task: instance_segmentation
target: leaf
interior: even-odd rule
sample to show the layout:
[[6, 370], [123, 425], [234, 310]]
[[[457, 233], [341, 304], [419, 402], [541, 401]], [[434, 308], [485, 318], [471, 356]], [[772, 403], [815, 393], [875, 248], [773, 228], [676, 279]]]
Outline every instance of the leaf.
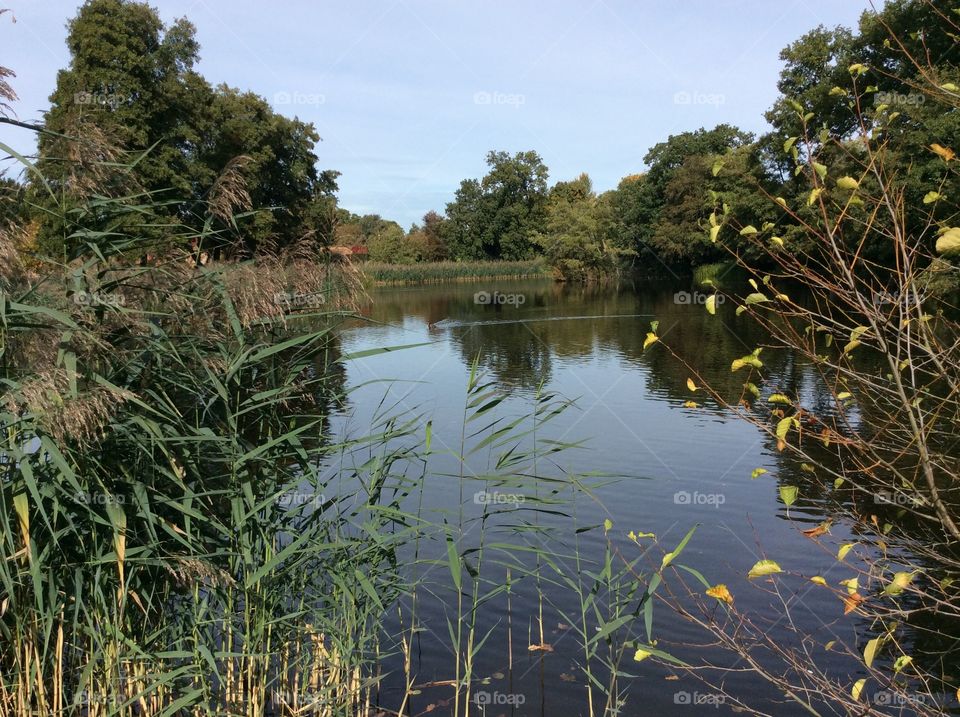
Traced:
[[724, 161], [722, 157], [715, 160], [712, 166], [712, 176], [716, 177], [719, 173], [724, 165]]
[[881, 638], [877, 637], [869, 640], [864, 650], [864, 662], [867, 667], [871, 666], [873, 661], [880, 646]]
[[940, 88], [949, 92], [956, 92], [960, 91], [960, 87], [958, 87], [955, 83], [949, 82], [939, 86]]
[[613, 525], [613, 521], [608, 518], [604, 520], [604, 531], [607, 532], [612, 529]]
[[953, 160], [956, 156], [953, 150], [936, 143], [930, 145], [931, 150], [947, 162]]
[[751, 236], [757, 234], [758, 230], [752, 225], [747, 225], [740, 230], [739, 235], [742, 236]]
[[814, 170], [821, 181], [825, 179], [828, 170], [826, 166], [820, 163], [816, 162], [811, 162]]
[[899, 673], [913, 662], [912, 656], [902, 655], [897, 658], [894, 664], [894, 669], [895, 673]]
[[664, 555], [662, 561], [661, 570], [666, 567], [677, 557], [678, 557], [691, 538], [697, 527], [696, 525], [689, 530], [674, 550]]
[[821, 576], [814, 576], [810, 578], [811, 583], [812, 582], [819, 585], [826, 586], [827, 584], [826, 580]]
[[849, 176], [840, 177], [836, 182], [836, 186], [841, 189], [851, 191], [858, 189], [859, 185], [858, 181]]
[[709, 234], [710, 241], [715, 244], [717, 240], [719, 232], [721, 228], [720, 226], [711, 226]]
[[649, 657], [653, 654], [652, 652], [643, 648], [638, 648], [635, 652], [633, 660], [640, 662]]
[[760, 560], [749, 570], [747, 577], [750, 579], [779, 573], [783, 572], [780, 566], [774, 560]]
[[942, 195], [938, 192], [934, 191], [929, 191], [924, 195], [923, 200], [923, 204], [929, 204], [937, 201], [941, 199]]
[[897, 572], [892, 580], [884, 589], [885, 594], [893, 596], [900, 595], [911, 583], [913, 579], [912, 573], [908, 572]]
[[778, 247], [783, 248], [784, 246], [784, 242], [782, 238], [777, 236], [773, 236], [770, 240], [771, 243]]
[[748, 305], [753, 305], [759, 303], [768, 302], [770, 299], [763, 294], [758, 292], [756, 292], [748, 295], [745, 299], [745, 303]]
[[848, 354], [854, 350], [862, 344], [859, 340], [850, 340], [845, 346], [843, 352], [844, 354]]
[[814, 204], [823, 192], [823, 188], [813, 188], [808, 196], [807, 205], [810, 206]]
[[856, 610], [861, 603], [865, 601], [865, 599], [858, 592], [843, 598], [844, 608], [844, 616]]
[[847, 588], [848, 595], [852, 595], [857, 594], [859, 585], [858, 584], [858, 577], [855, 577], [842, 581], [839, 583]]
[[734, 598], [725, 584], [718, 584], [706, 590], [706, 595], [715, 598], [732, 606]]
[[802, 531], [803, 535], [812, 539], [820, 536], [829, 532], [831, 524], [831, 520], [825, 520], [813, 528]]
[[789, 397], [784, 394], [779, 393], [775, 393], [768, 397], [768, 403], [774, 403], [790, 405], [792, 403]]
[[753, 395], [759, 399], [760, 394], [760, 390], [753, 382], [747, 382], [742, 386]]
[[788, 507], [794, 503], [798, 494], [798, 488], [795, 486], [781, 486], [779, 491], [781, 499]]
[[687, 401], [683, 403], [683, 407], [688, 408], [698, 408], [700, 404], [694, 401], [690, 400]]
[[851, 696], [855, 701], [859, 701], [862, 691], [866, 682], [866, 678], [861, 678], [854, 684], [851, 690]]
[[642, 347], [643, 350], [645, 350], [651, 345], [659, 340], [655, 333], [648, 332]]
[[849, 552], [857, 543], [846, 543], [841, 545], [838, 551], [837, 555], [837, 559], [841, 561], [844, 559]]
[[711, 315], [716, 315], [716, 295], [712, 294], [706, 298], [705, 305], [706, 311]]
[[776, 437], [779, 439], [784, 441], [791, 427], [796, 420], [791, 417], [787, 417], [780, 420], [777, 425], [776, 430]]
[[837, 394], [837, 399], [842, 401], [848, 399], [852, 398], [852, 394], [849, 392], [845, 391]]
[[768, 473], [767, 469], [760, 467], [753, 469], [751, 475], [751, 479], [755, 479], [764, 474]]
[[835, 86], [831, 88], [828, 94], [831, 96], [847, 96], [847, 91], [841, 87]]
[[867, 72], [868, 68], [865, 64], [859, 63], [854, 63], [849, 66], [848, 70], [850, 74], [855, 76], [859, 76]]
[[694, 392], [698, 390], [698, 388], [694, 382], [693, 379], [688, 377], [686, 384], [687, 388], [692, 392]]
[[960, 254], [960, 227], [952, 227], [942, 234], [938, 239], [936, 243], [936, 251], [941, 254], [948, 256]]

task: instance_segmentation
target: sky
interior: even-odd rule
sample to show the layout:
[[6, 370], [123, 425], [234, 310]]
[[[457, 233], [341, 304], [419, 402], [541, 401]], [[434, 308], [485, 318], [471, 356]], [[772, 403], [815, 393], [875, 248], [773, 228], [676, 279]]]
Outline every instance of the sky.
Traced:
[[[752, 132], [766, 131], [763, 114], [775, 100], [780, 50], [817, 25], [854, 27], [868, 0], [351, 0], [158, 0], [152, 3], [166, 23], [185, 15], [195, 24], [201, 48], [200, 72], [213, 84], [224, 83], [263, 95], [279, 113], [314, 123], [322, 139], [316, 148], [319, 169], [339, 169], [340, 205], [358, 214], [376, 213], [408, 227], [430, 209], [442, 211], [463, 178], [483, 176], [488, 150], [537, 151], [549, 168], [551, 182], [589, 173], [598, 192], [615, 187], [621, 177], [643, 171], [646, 151], [669, 135], [726, 122]], [[21, 100], [13, 104], [18, 120], [40, 120], [56, 83], [56, 71], [70, 63], [65, 43], [67, 20], [76, 14], [80, 0], [0, 0], [14, 12], [0, 16], [0, 64], [18, 73], [12, 82]], [[30, 131], [0, 125], [0, 141], [23, 153], [34, 152], [35, 140]]]

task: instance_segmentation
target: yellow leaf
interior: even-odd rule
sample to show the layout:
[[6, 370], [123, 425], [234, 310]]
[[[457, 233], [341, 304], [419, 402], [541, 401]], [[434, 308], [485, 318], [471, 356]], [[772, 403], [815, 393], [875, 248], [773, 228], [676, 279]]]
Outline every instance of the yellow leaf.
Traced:
[[752, 567], [748, 573], [748, 578], [760, 577], [774, 574], [782, 572], [781, 568], [775, 561], [769, 560], [760, 560]]
[[807, 201], [807, 205], [810, 206], [814, 204], [822, 193], [823, 189], [818, 187], [812, 190], [811, 191]]
[[706, 595], [713, 597], [729, 604], [733, 604], [733, 597], [725, 584], [718, 584], [706, 590]]
[[760, 475], [768, 473], [767, 469], [761, 468], [755, 468], [751, 474], [751, 478], [754, 479], [758, 478]]
[[837, 187], [844, 190], [856, 190], [859, 186], [858, 181], [853, 178], [849, 176], [845, 176], [838, 179], [836, 183]]
[[846, 543], [841, 545], [838, 551], [837, 555], [837, 559], [842, 561], [853, 547], [857, 544], [855, 543]]
[[711, 226], [710, 231], [710, 242], [716, 243], [721, 226]]
[[849, 595], [855, 595], [858, 590], [858, 577], [854, 577], [847, 580], [841, 581], [840, 580], [840, 584], [846, 586]]
[[789, 397], [783, 394], [779, 393], [775, 393], [768, 397], [768, 403], [791, 404], [791, 401]]
[[693, 392], [697, 391], [698, 389], [692, 378], [688, 378], [686, 382], [686, 385], [689, 390]]
[[821, 576], [815, 576], [810, 578], [810, 581], [817, 584], [825, 586], [827, 585], [826, 580]]
[[871, 666], [880, 645], [880, 637], [869, 640], [864, 651], [864, 662], [867, 667]]
[[893, 580], [884, 588], [884, 592], [889, 595], [894, 596], [901, 594], [910, 584], [913, 578], [912, 574], [908, 572], [897, 572], [894, 576]]
[[716, 310], [716, 294], [711, 294], [713, 295], [708, 296], [705, 302], [705, 307], [708, 313], [715, 316]]
[[862, 678], [853, 685], [851, 692], [851, 696], [855, 701], [859, 701], [863, 688], [866, 682], [866, 678]]
[[698, 408], [699, 404], [694, 401], [690, 400], [687, 401], [683, 403], [683, 407], [688, 408]]
[[638, 662], [642, 661], [647, 658], [651, 656], [653, 653], [649, 651], [642, 648], [638, 648], [634, 655], [634, 660]]
[[956, 254], [960, 254], [960, 227], [952, 227], [942, 234], [938, 239], [936, 243], [936, 251], [941, 254], [949, 256]]
[[657, 336], [653, 332], [648, 332], [642, 348], [644, 350], [654, 343], [659, 340]]
[[604, 520], [604, 528], [605, 532], [609, 531], [613, 526], [613, 521], [608, 518]]
[[940, 145], [940, 144], [935, 143], [930, 145], [930, 149], [939, 156], [948, 162], [955, 158], [955, 152], [951, 149]]

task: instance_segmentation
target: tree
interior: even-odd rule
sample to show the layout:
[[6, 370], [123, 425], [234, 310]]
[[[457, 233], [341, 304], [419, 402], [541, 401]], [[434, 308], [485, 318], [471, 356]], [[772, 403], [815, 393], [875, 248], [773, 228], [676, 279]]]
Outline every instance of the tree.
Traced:
[[563, 280], [586, 281], [602, 279], [615, 273], [619, 267], [621, 252], [615, 244], [615, 225], [612, 206], [609, 195], [599, 197], [593, 192], [590, 177], [582, 173], [577, 179], [567, 182], [558, 182], [550, 191], [545, 208], [544, 230], [531, 234], [532, 242], [542, 249], [557, 277]]
[[469, 179], [462, 182], [453, 202], [448, 204], [446, 213], [450, 223], [448, 242], [450, 252], [456, 259], [495, 259], [518, 260], [529, 258], [533, 253], [529, 237], [531, 232], [543, 230], [548, 171], [537, 152], [532, 151], [520, 152], [512, 156], [506, 152], [491, 151], [487, 156], [488, 172], [482, 180]]

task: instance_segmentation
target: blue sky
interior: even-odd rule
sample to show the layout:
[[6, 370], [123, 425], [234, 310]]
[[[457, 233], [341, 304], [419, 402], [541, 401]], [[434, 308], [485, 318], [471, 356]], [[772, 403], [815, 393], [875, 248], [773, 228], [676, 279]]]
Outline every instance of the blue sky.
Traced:
[[[152, 3], [166, 22], [185, 15], [196, 25], [201, 48], [200, 71], [214, 84], [222, 82], [263, 94], [279, 112], [313, 122], [324, 140], [317, 146], [320, 167], [340, 170], [341, 205], [357, 213], [378, 213], [407, 227], [430, 209], [442, 210], [463, 178], [483, 175], [487, 150], [537, 150], [549, 166], [551, 182], [589, 172], [598, 191], [613, 188], [621, 177], [644, 170], [642, 159], [649, 147], [674, 133], [727, 122], [758, 133], [766, 128], [762, 113], [775, 101], [780, 49], [817, 24], [854, 26], [867, 0], [539, 0], [350, 0], [162, 0]], [[0, 16], [0, 63], [18, 73], [13, 83], [21, 99], [13, 106], [20, 120], [38, 120], [54, 87], [57, 68], [66, 66], [65, 25], [80, 3], [76, 0], [3, 0], [0, 5], [13, 9], [17, 23]], [[32, 151], [35, 144], [30, 132], [0, 126], [0, 140], [21, 151]]]

